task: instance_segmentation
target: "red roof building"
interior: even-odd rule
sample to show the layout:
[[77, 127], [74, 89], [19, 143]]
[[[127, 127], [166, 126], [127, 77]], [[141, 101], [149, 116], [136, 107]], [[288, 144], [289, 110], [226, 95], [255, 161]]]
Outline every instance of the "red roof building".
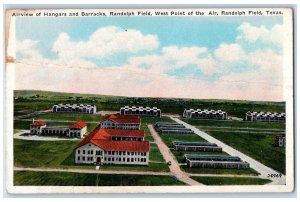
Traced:
[[275, 137], [275, 146], [281, 147], [285, 147], [286, 145], [286, 138], [285, 134], [277, 134]]
[[125, 164], [144, 165], [148, 165], [150, 148], [150, 141], [144, 141], [144, 130], [124, 130], [114, 129], [96, 128], [88, 134], [75, 148], [76, 152], [75, 158], [75, 162], [81, 164], [91, 164], [97, 162], [104, 164]]
[[71, 129], [81, 129], [85, 127], [86, 126], [87, 126], [86, 122], [82, 121], [78, 121], [68, 127]]
[[35, 120], [37, 121], [32, 121], [34, 122], [30, 125], [33, 126], [45, 126], [46, 124], [46, 122], [41, 120]]
[[142, 119], [138, 116], [124, 115], [113, 114], [107, 116], [102, 120], [101, 121], [99, 125], [101, 128], [118, 129], [122, 129], [137, 130], [140, 128], [141, 120]]

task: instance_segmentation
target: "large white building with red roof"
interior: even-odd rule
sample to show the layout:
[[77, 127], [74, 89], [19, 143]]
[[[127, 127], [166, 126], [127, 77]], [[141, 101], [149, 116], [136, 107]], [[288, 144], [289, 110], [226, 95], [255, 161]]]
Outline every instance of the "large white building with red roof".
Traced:
[[76, 146], [75, 151], [75, 164], [92, 164], [96, 162], [101, 164], [101, 165], [105, 164], [132, 165], [148, 165], [149, 159], [150, 145], [149, 141], [144, 141], [144, 130], [128, 130], [112, 129], [100, 128], [96, 128]]
[[114, 114], [106, 116], [102, 121], [101, 121], [99, 125], [101, 128], [116, 129], [120, 129], [135, 130], [139, 130], [140, 128], [141, 123], [141, 119], [139, 116], [127, 115], [123, 115]]
[[41, 120], [36, 120], [35, 122], [34, 118], [32, 122], [30, 125], [30, 133], [34, 135], [40, 135], [42, 133], [42, 129], [46, 127], [46, 122]]

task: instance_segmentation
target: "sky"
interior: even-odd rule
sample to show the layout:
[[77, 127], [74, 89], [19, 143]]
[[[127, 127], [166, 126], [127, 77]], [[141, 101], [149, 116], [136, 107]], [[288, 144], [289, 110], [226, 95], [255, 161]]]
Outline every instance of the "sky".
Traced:
[[19, 90], [28, 89], [67, 92], [142, 97], [168, 97], [210, 99], [254, 100], [283, 101], [283, 22], [282, 17], [273, 16], [215, 17], [118, 17], [92, 18], [78, 17], [52, 18], [16, 17], [16, 56], [15, 89]]

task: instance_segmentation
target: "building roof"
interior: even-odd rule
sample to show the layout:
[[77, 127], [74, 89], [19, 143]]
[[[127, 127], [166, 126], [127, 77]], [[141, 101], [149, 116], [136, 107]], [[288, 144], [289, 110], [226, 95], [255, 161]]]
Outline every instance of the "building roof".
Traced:
[[278, 134], [277, 133], [276, 138], [285, 138], [285, 134]]
[[71, 128], [79, 128], [80, 129], [85, 127], [86, 125], [87, 127], [87, 123], [83, 121], [78, 121], [73, 124], [68, 127]]
[[149, 141], [112, 141], [111, 138], [113, 136], [137, 137], [144, 137], [144, 131], [142, 130], [122, 130], [112, 129], [96, 128], [75, 147], [78, 148], [88, 143], [91, 143], [101, 148], [106, 151], [122, 151], [143, 152], [149, 152], [150, 150], [150, 145]]
[[35, 126], [42, 126], [46, 125], [46, 122], [41, 120], [35, 120], [37, 121], [32, 121], [34, 122], [30, 125]]
[[104, 118], [101, 122], [108, 120], [110, 120], [116, 123], [121, 123], [136, 124], [140, 124], [141, 122], [141, 118], [139, 116], [131, 115], [125, 115], [111, 114], [113, 115], [109, 115]]

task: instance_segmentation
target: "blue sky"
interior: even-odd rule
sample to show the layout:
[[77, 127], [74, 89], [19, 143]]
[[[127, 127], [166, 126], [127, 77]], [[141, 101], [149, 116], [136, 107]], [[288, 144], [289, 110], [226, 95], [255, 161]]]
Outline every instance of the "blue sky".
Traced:
[[[282, 42], [283, 18], [278, 16], [201, 17], [184, 17], [179, 17], [62, 17], [56, 18], [16, 17], [16, 38], [20, 45], [17, 49], [17, 60], [37, 61], [51, 63], [60, 63], [66, 66], [90, 66], [97, 69], [116, 70], [129, 70], [133, 72], [141, 72], [145, 74], [159, 75], [166, 80], [171, 79], [177, 82], [190, 78], [200, 83], [205, 81], [213, 85], [218, 82], [227, 82], [229, 86], [236, 85], [236, 80], [241, 80], [244, 89], [247, 78], [257, 78], [261, 83], [272, 81], [276, 83], [282, 82]], [[111, 34], [118, 37], [109, 40], [103, 39]], [[131, 41], [130, 35], [141, 39]], [[96, 35], [100, 31], [107, 36]], [[117, 44], [110, 45], [111, 41]], [[142, 80], [136, 78], [141, 84]], [[252, 90], [255, 86], [249, 86]], [[128, 31], [129, 35], [123, 34]]]

